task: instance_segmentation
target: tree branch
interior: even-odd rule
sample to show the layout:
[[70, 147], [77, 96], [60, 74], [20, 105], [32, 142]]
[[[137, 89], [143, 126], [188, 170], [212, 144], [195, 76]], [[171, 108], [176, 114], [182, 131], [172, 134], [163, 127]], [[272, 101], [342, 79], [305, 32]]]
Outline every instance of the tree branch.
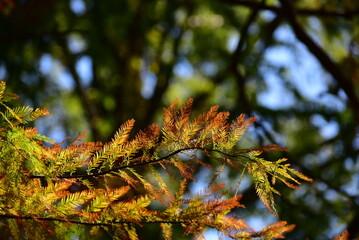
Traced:
[[192, 223], [190, 222], [194, 220], [193, 219], [185, 220], [155, 220], [151, 221], [151, 220], [135, 222], [131, 221], [113, 221], [106, 223], [101, 223], [81, 222], [83, 221], [65, 219], [50, 217], [46, 217], [26, 216], [20, 216], [5, 214], [1, 214], [0, 218], [9, 219], [31, 220], [38, 221], [48, 221], [65, 222], [74, 224], [78, 224], [90, 226], [111, 226], [119, 224], [129, 224], [133, 223], [144, 224], [153, 224], [164, 223], [175, 224]]
[[[355, 17], [359, 15], [359, 9], [357, 10], [352, 10], [338, 11], [319, 9], [296, 9], [296, 12], [300, 15], [308, 16], [327, 17], [336, 17], [347, 18], [349, 19]], [[249, 0], [221, 0], [223, 1], [231, 4], [238, 5], [251, 8], [257, 8], [261, 10], [268, 10], [274, 12], [278, 14], [283, 10], [279, 7], [268, 5], [264, 3], [251, 1]]]
[[[91, 178], [106, 175], [123, 169], [135, 167], [152, 164], [156, 164], [182, 152], [193, 150], [198, 150], [210, 152], [216, 152], [231, 158], [239, 157], [243, 157], [248, 159], [249, 160], [251, 159], [250, 158], [242, 154], [251, 151], [248, 149], [243, 149], [240, 153], [236, 154], [229, 154], [219, 150], [209, 148], [199, 147], [188, 147], [186, 148], [179, 149], [167, 155], [157, 159], [152, 159], [148, 161], [141, 162], [137, 162], [130, 164], [114, 168], [104, 171], [96, 173], [79, 175], [61, 175], [54, 177], [60, 179], [79, 178], [87, 179]], [[34, 179], [44, 179], [47, 177], [36, 175], [31, 175], [33, 176], [29, 176], [29, 178]]]
[[281, 11], [284, 15], [296, 36], [308, 49], [318, 60], [322, 64], [323, 68], [327, 70], [337, 82], [339, 86], [343, 89], [347, 96], [350, 104], [357, 120], [359, 124], [359, 101], [356, 96], [352, 85], [350, 80], [342, 73], [340, 68], [336, 65], [323, 49], [315, 43], [313, 39], [307, 34], [298, 21], [296, 17], [296, 12], [294, 8], [289, 0], [280, 0], [282, 7]]
[[[243, 48], [245, 44], [248, 39], [248, 33], [250, 25], [254, 22], [259, 12], [259, 8], [254, 8], [250, 14], [246, 22], [240, 32], [240, 39], [234, 52], [233, 53], [230, 65], [230, 69], [235, 77], [237, 81], [237, 83], [239, 87], [239, 97], [243, 107], [245, 111], [248, 115], [251, 113], [246, 95], [245, 90], [246, 77], [244, 76], [243, 75], [238, 67], [238, 63], [240, 62], [241, 53], [243, 52]], [[265, 2], [262, 0], [261, 3]]]

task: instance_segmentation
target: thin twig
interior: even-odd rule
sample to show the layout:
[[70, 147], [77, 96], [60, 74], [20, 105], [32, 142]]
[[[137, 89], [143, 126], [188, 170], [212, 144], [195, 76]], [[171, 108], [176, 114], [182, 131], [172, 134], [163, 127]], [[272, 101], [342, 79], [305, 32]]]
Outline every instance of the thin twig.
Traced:
[[26, 216], [20, 216], [5, 214], [1, 214], [0, 218], [9, 219], [20, 219], [24, 220], [45, 221], [50, 221], [65, 222], [69, 223], [76, 224], [91, 226], [111, 226], [119, 224], [129, 224], [133, 223], [144, 224], [156, 224], [161, 223], [178, 224], [189, 223], [193, 220], [192, 219], [186, 220], [148, 220], [135, 222], [129, 221], [112, 221], [105, 223], [101, 223], [81, 222], [83, 221], [65, 219], [50, 217], [46, 217]]
[[[199, 147], [188, 147], [186, 148], [179, 149], [167, 155], [157, 159], [152, 159], [148, 161], [140, 162], [136, 162], [126, 165], [121, 166], [104, 171], [96, 173], [89, 174], [75, 175], [61, 175], [54, 177], [59, 179], [78, 178], [87, 179], [105, 175], [113, 173], [123, 169], [136, 167], [146, 165], [159, 163], [160, 162], [170, 158], [182, 152], [193, 150], [199, 150], [209, 152], [216, 152], [230, 158], [242, 157], [246, 158], [250, 160], [251, 159], [242, 153], [246, 153], [250, 151], [251, 150], [244, 150], [236, 154], [229, 154], [219, 150], [209, 148]], [[33, 176], [29, 176], [29, 178], [34, 179], [44, 179], [47, 177], [36, 175], [31, 175]]]

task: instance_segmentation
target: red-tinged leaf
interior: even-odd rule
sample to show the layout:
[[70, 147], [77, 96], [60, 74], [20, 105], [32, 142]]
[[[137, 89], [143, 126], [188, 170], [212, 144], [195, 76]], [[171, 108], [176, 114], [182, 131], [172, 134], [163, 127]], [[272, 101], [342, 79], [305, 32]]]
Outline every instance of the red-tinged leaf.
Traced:
[[249, 127], [253, 125], [257, 118], [256, 117], [252, 117], [245, 119], [245, 114], [241, 114], [241, 115], [236, 118], [236, 119], [232, 121], [231, 126], [230, 126], [232, 131], [233, 131], [236, 136], [236, 137], [240, 138], [246, 131]]
[[334, 240], [349, 240], [349, 234], [348, 230], [345, 230], [342, 234], [335, 236]]
[[263, 147], [258, 147], [258, 150], [260, 150], [264, 152], [275, 151], [284, 151], [288, 152], [289, 150], [288, 148], [282, 147], [275, 144], [269, 144], [271, 145], [261, 146]]
[[284, 234], [288, 232], [291, 232], [295, 227], [295, 225], [293, 224], [289, 225], [288, 226], [286, 221], [280, 221], [266, 227], [254, 236], [252, 237], [266, 237], [266, 239], [283, 239], [285, 238]]

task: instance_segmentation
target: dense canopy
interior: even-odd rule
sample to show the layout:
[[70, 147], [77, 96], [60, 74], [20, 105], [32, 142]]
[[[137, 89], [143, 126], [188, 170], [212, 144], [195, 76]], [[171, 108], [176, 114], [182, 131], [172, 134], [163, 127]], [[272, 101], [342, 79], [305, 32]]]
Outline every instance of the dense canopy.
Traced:
[[[136, 119], [135, 130], [142, 129], [151, 123], [160, 121], [163, 107], [170, 104], [176, 97], [182, 102], [194, 97], [194, 111], [202, 112], [212, 105], [219, 105], [236, 115], [243, 113], [258, 118], [245, 145], [253, 147], [272, 143], [287, 147], [292, 151], [282, 154], [298, 169], [315, 182], [302, 184], [302, 189], [297, 191], [281, 189], [282, 195], [276, 202], [279, 218], [297, 226], [287, 237], [291, 239], [320, 239], [332, 237], [347, 228], [351, 236], [359, 236], [357, 225], [359, 221], [359, 164], [358, 160], [359, 138], [359, 2], [347, 0], [298, 1], [284, 0], [251, 1], [243, 0], [172, 0], [122, 1], [104, 0], [100, 1], [86, 0], [0, 0], [0, 80], [5, 80], [9, 89], [21, 96], [21, 100], [28, 105], [48, 108], [52, 116], [36, 121], [36, 126], [44, 134], [61, 141], [67, 136], [74, 137], [81, 131], [88, 130], [92, 140], [108, 140], [122, 123], [132, 118]], [[257, 200], [255, 191], [248, 180], [246, 187], [241, 188], [242, 200], [247, 207], [240, 213], [256, 225], [259, 218], [266, 223], [274, 221], [274, 217]], [[228, 168], [220, 175], [230, 184], [240, 173]], [[278, 159], [278, 155], [268, 154], [267, 159]]]

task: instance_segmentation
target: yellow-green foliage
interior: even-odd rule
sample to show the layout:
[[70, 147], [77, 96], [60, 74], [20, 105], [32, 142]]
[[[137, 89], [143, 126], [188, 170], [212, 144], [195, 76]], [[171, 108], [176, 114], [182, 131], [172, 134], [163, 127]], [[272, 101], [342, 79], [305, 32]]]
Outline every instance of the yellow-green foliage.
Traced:
[[[41, 135], [33, 128], [26, 128], [25, 124], [47, 114], [46, 110], [26, 107], [10, 108], [6, 103], [17, 96], [5, 94], [5, 82], [0, 83], [0, 216], [1, 221], [0, 232], [6, 233], [14, 239], [30, 238], [37, 239], [66, 239], [77, 237], [84, 238], [91, 236], [102, 229], [109, 232], [114, 239], [138, 239], [137, 230], [146, 224], [160, 224], [165, 239], [172, 239], [172, 227], [176, 224], [184, 228], [182, 233], [200, 237], [208, 227], [216, 229], [225, 235], [235, 239], [264, 239], [282, 238], [284, 233], [292, 230], [294, 226], [280, 221], [258, 232], [253, 231], [240, 216], [233, 213], [235, 209], [243, 206], [240, 202], [241, 195], [227, 193], [225, 199], [220, 191], [226, 186], [222, 183], [213, 183], [208, 190], [189, 199], [184, 198], [188, 183], [193, 180], [196, 166], [204, 166], [213, 169], [208, 159], [217, 160], [219, 164], [231, 166], [239, 171], [247, 171], [252, 177], [258, 196], [271, 212], [275, 213], [273, 193], [279, 194], [273, 186], [279, 181], [294, 189], [299, 183], [298, 178], [307, 181], [311, 180], [293, 169], [282, 159], [275, 162], [265, 160], [259, 156], [261, 152], [274, 150], [281, 151], [286, 149], [274, 145], [253, 149], [238, 149], [237, 143], [255, 120], [241, 115], [228, 123], [229, 112], [218, 112], [217, 106], [191, 120], [190, 116], [192, 100], [188, 100], [181, 108], [175, 101], [169, 108], [164, 110], [163, 126], [152, 125], [131, 139], [128, 137], [136, 121], [130, 120], [121, 126], [112, 141], [104, 144], [91, 142], [83, 142], [83, 133], [66, 148]], [[200, 151], [205, 158], [198, 157]], [[44, 141], [53, 144], [45, 146]]]

